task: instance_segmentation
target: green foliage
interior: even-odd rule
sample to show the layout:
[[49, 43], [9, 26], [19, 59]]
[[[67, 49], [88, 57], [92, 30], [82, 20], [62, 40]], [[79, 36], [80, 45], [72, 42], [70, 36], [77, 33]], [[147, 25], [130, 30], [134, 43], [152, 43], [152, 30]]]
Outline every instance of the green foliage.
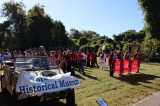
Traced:
[[89, 41], [87, 38], [83, 37], [81, 37], [79, 41], [79, 45], [82, 46], [82, 45], [86, 45]]
[[102, 45], [105, 43], [105, 39], [101, 39], [99, 43]]
[[41, 45], [43, 45], [47, 48], [53, 47], [65, 47], [65, 48], [70, 45], [74, 45], [68, 38], [67, 33], [66, 35], [65, 27], [61, 21], [54, 21], [50, 16], [45, 13], [44, 8], [43, 6], [39, 5], [39, 4], [32, 7], [28, 12], [28, 14], [27, 15], [24, 9], [24, 5], [21, 1], [20, 3], [14, 2], [10, 1], [12, 2], [7, 2], [3, 4], [2, 12], [1, 14], [8, 19], [6, 20], [8, 21], [3, 22], [0, 26], [2, 30], [0, 31], [1, 35], [1, 38], [3, 38], [3, 42], [0, 45], [0, 47], [5, 46], [2, 48], [17, 49], [24, 49], [28, 48], [37, 47]]
[[81, 50], [88, 51], [93, 51], [94, 49], [95, 48], [89, 45], [84, 45], [80, 47]]
[[79, 39], [81, 36], [80, 32], [77, 30], [73, 28], [74, 29], [70, 29], [70, 32], [69, 37], [73, 39]]
[[22, 2], [18, 3], [13, 2], [11, 1], [12, 2], [7, 2], [3, 4], [2, 9], [2, 16], [7, 17], [7, 21], [2, 24], [5, 26], [6, 26], [5, 29], [6, 40], [5, 45], [6, 46], [10, 49], [20, 49], [24, 47], [25, 47], [25, 43], [24, 45], [20, 45], [20, 44], [25, 42], [26, 41], [25, 37], [22, 36], [25, 36], [27, 27], [26, 20], [26, 16], [24, 8], [24, 4]]
[[158, 0], [138, 0], [139, 4], [140, 5], [144, 15], [145, 25], [145, 30], [147, 35], [146, 38], [147, 39], [153, 38], [160, 39], [160, 1]]

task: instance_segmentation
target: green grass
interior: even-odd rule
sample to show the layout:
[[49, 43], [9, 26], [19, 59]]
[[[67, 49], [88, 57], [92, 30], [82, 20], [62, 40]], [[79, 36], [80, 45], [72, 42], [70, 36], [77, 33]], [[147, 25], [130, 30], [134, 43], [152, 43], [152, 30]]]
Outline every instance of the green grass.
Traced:
[[86, 68], [85, 72], [88, 75], [84, 76], [77, 73], [80, 79], [81, 79], [81, 83], [80, 87], [76, 89], [76, 102], [78, 106], [97, 106], [96, 100], [100, 97], [102, 97], [107, 101], [110, 106], [126, 106], [131, 105], [152, 94], [156, 92], [160, 91], [160, 64], [156, 63], [143, 63], [145, 64], [141, 64], [141, 69], [139, 74], [125, 75], [121, 77], [118, 76], [120, 75], [113, 75], [116, 77], [113, 77], [113, 78], [109, 76], [109, 72], [108, 70], [104, 71], [97, 69], [90, 68]]
[[[96, 102], [96, 100], [100, 97], [104, 98], [107, 102], [108, 102], [109, 106], [129, 106], [137, 102], [146, 97], [155, 93], [156, 92], [160, 91], [160, 64], [158, 63], [143, 63], [142, 65], [141, 63], [141, 68], [140, 73], [136, 74], [126, 75], [119, 77], [119, 75], [114, 75], [114, 77], [110, 77], [109, 74], [109, 70], [103, 71], [97, 68], [85, 68], [86, 75], [82, 75], [77, 72], [76, 71], [76, 76], [81, 79], [81, 83], [79, 87], [75, 89], [76, 99], [76, 104], [79, 106], [99, 106]], [[7, 100], [2, 97], [0, 97], [0, 104], [4, 104], [1, 106], [7, 106]], [[60, 103], [65, 103], [65, 101], [61, 99]]]

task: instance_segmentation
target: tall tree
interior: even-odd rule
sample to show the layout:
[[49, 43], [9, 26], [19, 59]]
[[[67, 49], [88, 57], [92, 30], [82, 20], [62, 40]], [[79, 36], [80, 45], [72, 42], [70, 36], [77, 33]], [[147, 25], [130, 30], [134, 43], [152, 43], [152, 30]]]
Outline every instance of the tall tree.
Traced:
[[158, 0], [138, 0], [139, 4], [141, 7], [144, 15], [145, 25], [145, 30], [147, 35], [146, 37], [147, 39], [152, 38], [160, 39], [160, 1]]
[[54, 41], [53, 44], [54, 42], [54, 46], [58, 46], [65, 47], [68, 45], [68, 41], [69, 41], [65, 28], [65, 27], [61, 21], [54, 21], [53, 24], [52, 33], [52, 37]]
[[19, 3], [11, 1], [9, 2], [5, 2], [2, 7], [2, 15], [7, 18], [7, 20], [9, 24], [8, 28], [7, 29], [9, 30], [10, 34], [6, 36], [10, 38], [7, 40], [11, 40], [8, 42], [12, 42], [12, 44], [10, 46], [10, 48], [18, 49], [22, 49], [25, 45], [25, 39], [24, 35], [25, 37], [26, 25], [26, 16], [24, 8], [24, 4], [21, 2]]
[[27, 18], [28, 16], [27, 22], [29, 27], [27, 36], [28, 42], [30, 42], [29, 46], [32, 47], [36, 47], [40, 45], [43, 45], [47, 47], [51, 46], [52, 42], [52, 36], [51, 31], [53, 27], [53, 22], [52, 22], [53, 20], [47, 15], [45, 13], [43, 6], [42, 6], [38, 4], [39, 5], [36, 5], [29, 10], [28, 13]]

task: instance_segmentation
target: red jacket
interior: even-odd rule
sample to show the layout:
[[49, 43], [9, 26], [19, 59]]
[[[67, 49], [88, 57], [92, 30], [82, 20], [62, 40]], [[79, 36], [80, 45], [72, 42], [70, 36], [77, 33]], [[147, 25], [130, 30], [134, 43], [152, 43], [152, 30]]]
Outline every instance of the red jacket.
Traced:
[[113, 58], [114, 53], [111, 53], [109, 56], [109, 64], [112, 64]]

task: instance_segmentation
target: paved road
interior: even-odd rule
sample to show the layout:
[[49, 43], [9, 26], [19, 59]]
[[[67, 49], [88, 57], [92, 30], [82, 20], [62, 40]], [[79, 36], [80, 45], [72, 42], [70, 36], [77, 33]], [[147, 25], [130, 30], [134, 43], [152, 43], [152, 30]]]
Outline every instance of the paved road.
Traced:
[[160, 106], [160, 92], [159, 92], [155, 94], [146, 98], [143, 100], [133, 105], [134, 106]]

